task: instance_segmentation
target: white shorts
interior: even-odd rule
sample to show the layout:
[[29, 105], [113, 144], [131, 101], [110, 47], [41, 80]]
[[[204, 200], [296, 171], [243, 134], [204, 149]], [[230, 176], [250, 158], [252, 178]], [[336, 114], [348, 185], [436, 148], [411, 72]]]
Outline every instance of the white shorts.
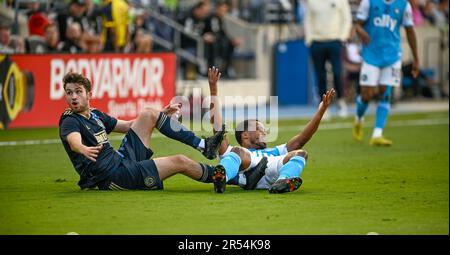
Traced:
[[401, 60], [400, 60], [389, 66], [382, 68], [375, 66], [369, 64], [365, 62], [362, 63], [360, 75], [360, 86], [370, 86], [374, 87], [379, 85], [383, 85], [396, 87], [400, 86], [401, 78]]
[[[265, 174], [257, 184], [256, 189], [269, 189], [272, 184], [278, 179], [279, 175], [279, 171], [283, 165], [283, 161], [287, 154], [288, 153], [278, 156], [267, 156], [268, 161], [266, 171], [265, 169]], [[255, 167], [261, 160], [264, 156], [258, 156], [254, 153], [250, 152], [247, 148], [241, 148], [250, 154], [251, 158], [251, 162], [247, 169], [239, 172], [239, 175], [244, 179], [244, 172], [249, 169]], [[224, 154], [219, 157], [221, 158], [231, 151], [232, 147], [233, 146], [229, 146]]]
[[[275, 156], [267, 156], [268, 161], [267, 163], [267, 167], [265, 171], [265, 174], [257, 184], [256, 189], [269, 189], [272, 184], [278, 179], [279, 175], [279, 171], [283, 165], [283, 161], [285, 157], [288, 154], [283, 154], [285, 155]], [[256, 166], [260, 161], [263, 157], [259, 157], [252, 153], [251, 154], [251, 163], [249, 167], [246, 170]], [[244, 172], [240, 172], [241, 175]]]

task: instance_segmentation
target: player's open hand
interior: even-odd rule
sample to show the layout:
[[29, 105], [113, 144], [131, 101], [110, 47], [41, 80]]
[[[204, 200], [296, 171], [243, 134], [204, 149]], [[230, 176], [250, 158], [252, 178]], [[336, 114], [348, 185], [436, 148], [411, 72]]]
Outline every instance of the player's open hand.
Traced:
[[325, 107], [326, 108], [330, 105], [335, 94], [336, 93], [334, 89], [333, 88], [329, 90], [324, 94], [323, 94], [322, 98], [321, 107]]
[[208, 69], [208, 80], [210, 89], [210, 93], [213, 95], [217, 95], [217, 83], [221, 76], [221, 73], [220, 73], [218, 68], [213, 66]]
[[91, 147], [85, 146], [83, 148], [82, 154], [91, 161], [96, 162], [96, 158], [97, 158], [99, 154], [102, 149], [103, 145], [101, 144], [99, 144], [99, 145]]
[[173, 104], [170, 104], [163, 108], [162, 112], [170, 117], [171, 115], [172, 117], [172, 114], [179, 112], [181, 108], [182, 104], [181, 103], [177, 103]]
[[419, 63], [416, 61], [414, 61], [412, 65], [412, 68], [411, 73], [413, 77], [413, 78], [417, 78], [419, 76], [420, 70]]

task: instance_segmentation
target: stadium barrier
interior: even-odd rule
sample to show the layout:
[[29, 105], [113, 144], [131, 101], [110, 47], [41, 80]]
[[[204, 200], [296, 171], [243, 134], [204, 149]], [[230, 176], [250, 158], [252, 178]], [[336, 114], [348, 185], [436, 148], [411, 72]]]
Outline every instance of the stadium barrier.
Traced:
[[93, 96], [91, 102], [91, 107], [98, 108], [112, 116], [126, 120], [135, 118], [144, 107], [152, 106], [160, 109], [170, 102], [175, 95], [176, 67], [176, 56], [172, 53], [157, 53], [153, 54], [81, 54], [77, 55], [63, 54], [24, 55], [0, 55], [0, 129], [30, 127], [57, 127], [61, 113], [68, 107], [64, 97], [63, 78], [65, 74], [71, 71], [82, 73], [91, 80]]

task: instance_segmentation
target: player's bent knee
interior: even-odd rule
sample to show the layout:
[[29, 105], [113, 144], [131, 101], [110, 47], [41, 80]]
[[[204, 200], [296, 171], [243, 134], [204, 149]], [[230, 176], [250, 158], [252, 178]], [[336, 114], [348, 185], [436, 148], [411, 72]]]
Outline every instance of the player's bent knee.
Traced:
[[173, 156], [174, 157], [174, 161], [175, 161], [177, 165], [182, 166], [188, 166], [191, 162], [192, 160], [187, 157], [187, 156], [180, 154]]
[[251, 157], [250, 153], [243, 148], [241, 147], [236, 146], [232, 148], [231, 151], [232, 152], [236, 153], [240, 158], [241, 160], [241, 169], [245, 169], [250, 165], [251, 161]]
[[231, 149], [231, 152], [233, 152], [240, 156], [241, 159], [245, 156], [247, 152], [241, 147], [235, 146]]
[[283, 164], [286, 164], [292, 157], [299, 156], [305, 159], [305, 162], [308, 158], [308, 154], [306, 150], [295, 150], [297, 151], [293, 151], [288, 154], [289, 155], [285, 157], [283, 161]]
[[159, 111], [150, 107], [145, 107], [142, 111], [139, 116], [139, 118], [142, 118], [153, 123], [157, 123], [156, 122], [159, 116]]
[[372, 97], [371, 93], [363, 93], [361, 96], [362, 101], [367, 104], [368, 103], [369, 103]]
[[306, 150], [300, 150], [296, 151], [294, 155], [297, 156], [303, 157], [306, 161], [308, 158], [308, 154]]

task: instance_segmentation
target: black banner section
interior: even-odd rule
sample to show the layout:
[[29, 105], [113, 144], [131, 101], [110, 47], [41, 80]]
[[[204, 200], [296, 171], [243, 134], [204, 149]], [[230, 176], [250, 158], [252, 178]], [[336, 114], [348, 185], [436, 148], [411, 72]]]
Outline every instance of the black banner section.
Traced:
[[59, 254], [70, 253], [86, 254], [99, 253], [104, 254], [108, 252], [128, 254], [165, 254], [188, 255], [207, 255], [211, 254], [240, 255], [302, 254], [306, 252], [316, 254], [344, 254], [353, 253], [357, 254], [376, 253], [383, 254], [397, 251], [402, 253], [409, 252], [424, 252], [429, 255], [435, 251], [445, 252], [448, 248], [449, 236], [326, 236], [306, 236], [276, 235], [272, 236], [262, 235], [158, 235], [141, 236], [137, 235], [118, 236], [114, 235], [108, 236], [86, 235], [51, 236], [15, 236], [1, 236], [0, 240], [3, 250], [10, 250], [16, 253], [27, 250], [35, 253], [42, 250], [45, 254], [54, 252]]

